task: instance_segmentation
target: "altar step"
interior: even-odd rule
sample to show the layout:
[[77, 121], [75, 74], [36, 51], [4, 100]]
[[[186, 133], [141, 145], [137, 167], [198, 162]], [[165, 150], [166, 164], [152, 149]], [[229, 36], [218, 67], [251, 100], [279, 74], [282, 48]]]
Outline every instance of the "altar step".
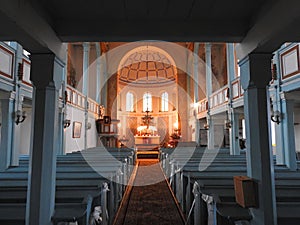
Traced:
[[184, 225], [185, 223], [183, 215], [171, 189], [160, 166], [159, 160], [153, 159], [154, 160], [146, 159], [138, 160], [134, 171], [128, 185], [115, 219], [113, 225], [133, 225], [131, 224], [147, 225], [151, 224], [156, 225]]
[[160, 157], [160, 151], [156, 150], [137, 150], [136, 155], [138, 160], [139, 159], [159, 159]]

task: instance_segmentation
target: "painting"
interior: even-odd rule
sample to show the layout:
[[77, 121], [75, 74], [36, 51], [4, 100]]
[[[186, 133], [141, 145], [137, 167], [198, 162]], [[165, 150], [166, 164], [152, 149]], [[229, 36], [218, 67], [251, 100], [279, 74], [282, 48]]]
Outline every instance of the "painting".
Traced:
[[81, 134], [81, 129], [82, 123], [80, 122], [75, 122], [77, 121], [73, 122], [73, 138], [80, 138]]

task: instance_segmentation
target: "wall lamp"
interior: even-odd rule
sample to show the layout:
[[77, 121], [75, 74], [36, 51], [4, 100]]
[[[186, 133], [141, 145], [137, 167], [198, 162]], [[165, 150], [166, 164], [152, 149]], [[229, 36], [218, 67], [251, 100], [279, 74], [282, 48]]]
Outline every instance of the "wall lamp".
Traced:
[[232, 126], [232, 122], [229, 117], [229, 113], [230, 114], [227, 110], [226, 112], [226, 120], [225, 118], [224, 123], [225, 129], [230, 129]]
[[23, 121], [25, 120], [27, 115], [26, 116], [26, 111], [17, 110], [15, 114], [16, 119], [15, 122], [18, 126], [19, 123], [25, 122]]
[[91, 129], [92, 126], [90, 122], [87, 123], [87, 128], [88, 130]]
[[64, 122], [64, 128], [66, 128], [70, 126], [71, 122], [71, 120], [67, 119], [65, 119]]
[[225, 128], [228, 129], [232, 127], [232, 123], [230, 119], [226, 119], [224, 122]]
[[278, 124], [281, 122], [281, 114], [277, 109], [276, 111], [272, 112], [271, 116], [271, 120], [274, 122]]

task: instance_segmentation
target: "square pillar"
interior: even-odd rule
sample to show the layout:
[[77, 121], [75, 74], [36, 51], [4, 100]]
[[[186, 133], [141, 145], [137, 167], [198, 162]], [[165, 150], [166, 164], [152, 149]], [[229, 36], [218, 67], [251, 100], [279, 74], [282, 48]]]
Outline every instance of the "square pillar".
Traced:
[[281, 104], [281, 122], [282, 130], [281, 128], [283, 139], [282, 137], [283, 143], [284, 164], [290, 169], [295, 171], [297, 168], [296, 152], [295, 141], [294, 120], [294, 102], [293, 98], [288, 96], [288, 93], [282, 93], [280, 94]]
[[234, 44], [232, 43], [227, 43], [226, 46], [227, 67], [228, 81], [227, 80], [228, 85], [229, 97], [228, 105], [229, 109], [228, 110], [229, 118], [231, 122], [231, 128], [229, 129], [230, 149], [230, 154], [233, 155], [238, 155], [240, 154], [239, 135], [239, 118], [240, 114], [236, 112], [237, 110], [233, 108], [232, 101], [233, 103], [232, 85], [232, 81], [236, 78], [235, 75], [235, 69], [234, 48]]
[[[15, 95], [14, 110], [16, 113], [19, 109], [22, 113], [23, 111], [23, 107], [22, 107], [24, 99], [24, 97], [21, 93], [21, 85], [22, 81], [18, 75], [18, 74], [20, 63], [23, 63], [23, 48], [20, 44], [16, 43], [15, 44], [16, 53], [15, 64], [14, 80], [15, 84], [14, 89]], [[21, 128], [20, 124], [16, 124], [15, 121], [15, 115], [13, 115], [13, 131], [12, 138], [13, 142], [12, 143], [11, 162], [11, 166], [19, 166], [19, 157], [22, 146], [21, 145], [21, 136], [22, 138]]]
[[267, 94], [267, 86], [271, 78], [271, 54], [259, 54], [251, 53], [240, 62], [241, 72], [241, 83], [244, 90], [244, 108], [246, 127], [247, 165], [247, 172], [248, 176], [256, 180], [258, 185], [258, 198], [259, 204], [258, 208], [251, 208], [253, 216], [250, 224], [254, 225], [268, 224], [277, 225], [277, 219], [275, 193], [274, 170], [273, 160], [270, 137], [270, 117], [269, 112], [270, 100]]
[[240, 113], [236, 112], [236, 110], [235, 109], [231, 109], [230, 112], [231, 127], [229, 130], [230, 148], [230, 154], [233, 155], [240, 155], [240, 151], [239, 136], [239, 119]]
[[213, 119], [211, 118], [213, 117], [208, 114], [207, 117], [208, 130], [207, 135], [208, 140], [207, 141], [207, 148], [210, 149], [214, 149], [215, 147], [215, 141], [214, 128], [214, 124], [215, 126]]
[[14, 103], [15, 93], [13, 92], [7, 92], [7, 94], [1, 94], [0, 98], [1, 104], [2, 115], [1, 128], [1, 132], [0, 153], [0, 171], [4, 171], [5, 170], [11, 165], [12, 159], [12, 144], [14, 140], [13, 129], [14, 131], [13, 127], [15, 126], [14, 121]]
[[194, 101], [196, 104], [199, 100], [199, 58], [198, 54], [199, 48], [199, 43], [195, 41], [194, 46], [193, 64], [193, 69], [194, 87]]
[[58, 122], [58, 92], [62, 82], [63, 70], [63, 64], [56, 58], [54, 54], [48, 53], [50, 54], [31, 54], [31, 79], [34, 85], [33, 100], [33, 120], [32, 139], [30, 157], [27, 200], [26, 213], [26, 225], [50, 225], [52, 216], [54, 211], [56, 175], [56, 155], [57, 149], [59, 123]]
[[90, 45], [88, 42], [84, 42], [86, 43], [83, 43], [83, 81], [83, 87], [82, 92], [85, 97], [85, 109], [84, 117], [85, 115], [84, 126], [84, 149], [87, 149], [87, 133], [88, 115], [88, 105], [89, 87], [89, 59], [90, 49]]
[[207, 120], [207, 124], [209, 125], [207, 145], [208, 149], [214, 149], [215, 140], [214, 135], [214, 122], [210, 114], [210, 99], [212, 92], [212, 78], [211, 59], [211, 44], [209, 43], [205, 43], [205, 50], [206, 70], [206, 95], [208, 103]]
[[101, 104], [101, 89], [103, 85], [101, 82], [101, 51], [100, 44], [98, 41], [96, 44], [95, 42], [96, 50], [96, 102], [99, 104]]

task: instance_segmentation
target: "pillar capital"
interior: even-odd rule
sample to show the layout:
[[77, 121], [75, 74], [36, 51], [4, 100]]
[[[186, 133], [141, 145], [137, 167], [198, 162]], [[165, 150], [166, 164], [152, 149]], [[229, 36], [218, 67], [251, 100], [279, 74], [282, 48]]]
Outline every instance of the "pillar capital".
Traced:
[[268, 53], [251, 53], [246, 57], [239, 62], [239, 64], [241, 71], [242, 76], [241, 77], [241, 83], [242, 87], [244, 90], [255, 87], [256, 88], [264, 88], [268, 85], [271, 80], [272, 76], [271, 71], [271, 64], [272, 54]]
[[57, 58], [53, 53], [48, 53], [50, 54], [33, 54], [30, 56], [31, 62], [31, 74], [30, 78], [34, 85], [37, 89], [42, 89], [48, 86], [53, 86], [57, 90], [59, 89], [62, 82], [62, 69], [64, 65], [64, 63]]
[[199, 44], [199, 42], [195, 42], [194, 45], [194, 52], [196, 55], [197, 56], [198, 56]]
[[206, 49], [211, 48], [211, 43], [207, 42], [206, 44], [205, 42], [205, 47]]
[[90, 47], [90, 43], [89, 42], [85, 42], [82, 44], [84, 51], [88, 51]]
[[296, 91], [297, 92], [281, 92], [279, 93], [280, 97], [281, 100], [285, 101], [290, 100], [288, 101], [300, 100], [300, 95], [299, 97], [300, 92]]

